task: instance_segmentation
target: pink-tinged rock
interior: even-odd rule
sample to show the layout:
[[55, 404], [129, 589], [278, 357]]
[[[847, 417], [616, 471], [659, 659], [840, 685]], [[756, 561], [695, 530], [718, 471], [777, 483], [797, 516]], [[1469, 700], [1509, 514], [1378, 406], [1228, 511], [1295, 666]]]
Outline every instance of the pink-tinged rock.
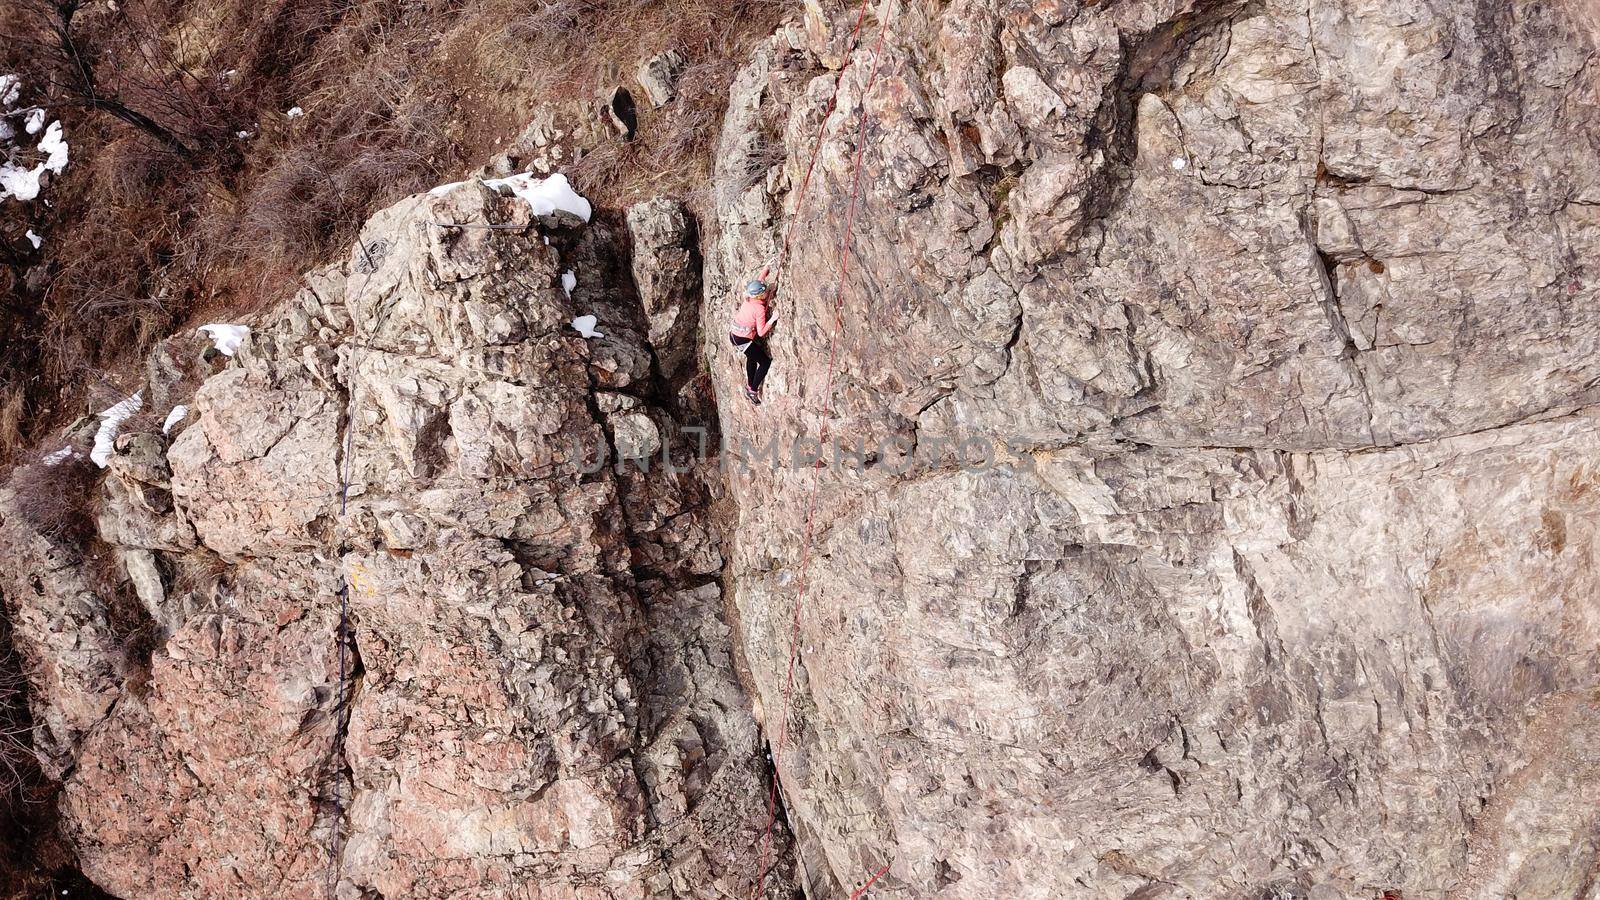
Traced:
[[[329, 811], [321, 785], [329, 778], [335, 745], [333, 703], [338, 687], [338, 665], [331, 636], [336, 625], [336, 599], [331, 581], [301, 576], [310, 560], [290, 557], [271, 567], [240, 567], [228, 606], [190, 618], [153, 661], [147, 694], [125, 696], [80, 747], [76, 768], [68, 778], [62, 810], [87, 875], [118, 896], [247, 896], [322, 897], [329, 882]], [[317, 607], [284, 627], [276, 624], [285, 609], [317, 598]]]
[[[725, 435], [782, 452], [727, 479], [737, 527], [727, 548], [742, 645], [768, 736], [789, 735], [776, 763], [812, 892], [842, 897], [885, 864], [872, 896], [945, 900], [1162, 897], [1573, 896], [1592, 882], [1600, 816], [1587, 789], [1600, 669], [1593, 460], [1600, 451], [1600, 301], [1591, 259], [1600, 258], [1600, 120], [1594, 100], [1595, 18], [1578, 4], [1315, 2], [954, 3], [874, 5], [857, 59], [836, 73], [847, 16], [810, 3], [805, 27], [762, 45], [735, 81], [719, 149], [702, 330], [720, 336], [742, 285], [792, 235], [770, 344], [776, 363], [759, 409], [743, 401], [742, 368], [707, 349]], [[846, 474], [789, 459], [791, 441], [827, 430], [848, 444], [899, 439], [929, 455], [909, 470], [879, 463]], [[799, 194], [828, 99], [840, 97], [806, 195]], [[970, 438], [997, 452], [999, 465], [964, 466], [951, 449]], [[893, 15], [875, 88], [866, 90], [878, 15]], [[845, 242], [858, 151], [862, 164], [855, 230]]]
[[[64, 556], [38, 588], [5, 584], [19, 638], [32, 660], [40, 745], [68, 778], [62, 818], [90, 878], [125, 897], [533, 897], [611, 900], [747, 894], [757, 876], [767, 790], [756, 727], [738, 679], [719, 588], [705, 579], [721, 566], [703, 466], [658, 479], [587, 464], [602, 450], [612, 459], [676, 432], [667, 392], [648, 383], [653, 358], [642, 308], [623, 301], [630, 276], [621, 235], [598, 226], [569, 260], [537, 231], [441, 233], [433, 221], [514, 220], [513, 203], [466, 184], [410, 199], [373, 217], [350, 261], [308, 277], [306, 290], [252, 324], [252, 342], [189, 398], [196, 419], [167, 446], [160, 434], [131, 435], [100, 521], [138, 591], [114, 583], [96, 597], [81, 562]], [[600, 353], [566, 327], [575, 311], [553, 274], [575, 264], [605, 297], [610, 348]], [[149, 660], [128, 656], [103, 624], [114, 611], [143, 609], [151, 619]], [[792, 890], [790, 838], [779, 831], [768, 896]], [[7, 517], [3, 537], [46, 562], [49, 548]], [[153, 364], [169, 394], [184, 384], [167, 352]], [[641, 256], [641, 271], [689, 262], [684, 252]], [[695, 273], [663, 270], [656, 281], [682, 290]], [[340, 630], [341, 589], [348, 589], [348, 632]], [[596, 388], [630, 384], [628, 396]]]

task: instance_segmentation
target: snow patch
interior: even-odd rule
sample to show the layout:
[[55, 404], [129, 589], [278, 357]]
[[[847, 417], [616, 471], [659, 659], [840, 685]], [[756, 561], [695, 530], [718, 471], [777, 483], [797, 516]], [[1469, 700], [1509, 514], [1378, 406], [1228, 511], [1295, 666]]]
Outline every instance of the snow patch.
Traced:
[[571, 297], [574, 290], [578, 283], [575, 274], [570, 270], [563, 273], [561, 277], [561, 285], [567, 297]]
[[59, 450], [41, 457], [42, 464], [48, 467], [55, 467], [77, 455], [77, 451], [71, 446], [64, 446]]
[[[37, 197], [41, 189], [41, 180], [46, 173], [61, 173], [69, 163], [69, 146], [63, 136], [61, 123], [57, 121], [51, 123], [37, 144], [36, 151], [46, 155], [46, 159], [30, 168], [24, 168], [13, 162], [0, 163], [0, 201], [12, 196], [20, 202], [29, 202]], [[9, 140], [15, 132], [7, 126], [4, 138]]]
[[38, 144], [38, 150], [48, 155], [47, 160], [42, 164], [47, 171], [54, 173], [59, 173], [64, 170], [68, 163], [69, 157], [69, 147], [63, 137], [61, 121], [51, 122]]
[[246, 326], [220, 323], [211, 323], [200, 327], [197, 331], [206, 335], [212, 339], [215, 349], [227, 356], [232, 357], [250, 333], [250, 329]]
[[7, 107], [13, 105], [20, 96], [21, 86], [21, 80], [20, 76], [13, 74], [0, 75], [0, 105]]
[[536, 177], [531, 173], [524, 173], [503, 178], [486, 180], [482, 183], [491, 189], [505, 188], [518, 197], [528, 203], [535, 216], [551, 215], [559, 210], [576, 216], [586, 223], [590, 221], [592, 210], [590, 202], [575, 191], [564, 175], [558, 173], [542, 179]]
[[187, 417], [189, 411], [187, 405], [176, 405], [169, 413], [164, 421], [162, 428], [163, 434], [169, 434], [172, 427]]
[[1181, 170], [1187, 167], [1187, 160], [1181, 157], [1176, 157], [1171, 160], [1171, 167], [1175, 170]]
[[597, 317], [593, 315], [584, 315], [573, 318], [570, 325], [579, 332], [581, 336], [587, 339], [605, 336], [595, 329], [598, 323]]
[[27, 134], [36, 134], [45, 127], [46, 115], [45, 110], [36, 107], [30, 110], [26, 114], [25, 123], [24, 127]]
[[304, 110], [299, 106], [294, 106], [285, 112], [286, 118], [291, 119], [299, 118], [305, 115]]
[[105, 468], [113, 451], [113, 445], [123, 423], [142, 408], [142, 392], [137, 392], [99, 414], [102, 421], [96, 435], [90, 458], [99, 468]]
[[0, 201], [9, 196], [25, 203], [36, 198], [41, 190], [40, 177], [43, 173], [42, 166], [31, 170], [24, 169], [8, 164], [0, 165]]
[[40, 248], [43, 241], [42, 237], [38, 235], [30, 229], [25, 232], [25, 236], [35, 250]]

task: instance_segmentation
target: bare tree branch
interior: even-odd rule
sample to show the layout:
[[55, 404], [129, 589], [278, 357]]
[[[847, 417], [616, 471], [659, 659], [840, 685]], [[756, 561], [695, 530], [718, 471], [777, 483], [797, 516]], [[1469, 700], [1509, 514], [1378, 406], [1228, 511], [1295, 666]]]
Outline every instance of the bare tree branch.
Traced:
[[[188, 159], [195, 157], [195, 150], [173, 130], [144, 112], [133, 108], [114, 92], [104, 91], [96, 74], [92, 52], [84, 44], [75, 28], [75, 18], [82, 5], [81, 0], [17, 0], [19, 13], [13, 30], [25, 33], [5, 35], [6, 39], [34, 48], [43, 57], [49, 71], [45, 75], [49, 82], [63, 91], [67, 97], [55, 105], [72, 105], [103, 112], [147, 134], [181, 157]], [[41, 40], [27, 33], [30, 25], [34, 32], [49, 35], [49, 40]]]

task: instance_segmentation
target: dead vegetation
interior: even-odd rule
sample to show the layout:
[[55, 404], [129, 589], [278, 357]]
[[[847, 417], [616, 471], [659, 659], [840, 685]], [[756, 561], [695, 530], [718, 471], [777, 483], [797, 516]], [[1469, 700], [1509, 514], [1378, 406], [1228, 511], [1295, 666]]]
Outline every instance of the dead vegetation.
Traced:
[[[151, 343], [202, 314], [248, 311], [289, 294], [299, 273], [336, 255], [370, 213], [397, 198], [466, 173], [513, 139], [541, 105], [566, 104], [568, 114], [629, 83], [642, 60], [671, 48], [685, 55], [677, 100], [660, 111], [641, 101], [637, 137], [600, 146], [568, 170], [578, 185], [602, 204], [668, 191], [689, 193], [704, 184], [731, 74], [748, 51], [796, 3], [773, 0], [210, 0], [125, 0], [118, 4], [21, 0], [0, 6], [0, 72], [18, 72], [25, 79], [25, 103], [43, 105], [64, 123], [73, 159], [44, 202], [5, 204], [0, 217], [0, 461], [86, 409], [85, 386], [109, 384]], [[64, 13], [70, 13], [70, 50], [56, 31]], [[29, 228], [45, 238], [39, 251], [20, 240]]]
[[[65, 889], [80, 897], [104, 897], [75, 870], [72, 851], [64, 844], [56, 828], [54, 796], [60, 787], [45, 776], [34, 754], [32, 713], [29, 704], [28, 663], [13, 640], [11, 615], [15, 605], [0, 592], [0, 900], [55, 896]], [[49, 466], [39, 460], [16, 468], [9, 482], [11, 494], [3, 515], [18, 517], [59, 547], [70, 558], [79, 557], [95, 533], [93, 518], [99, 473], [83, 456], [68, 456]]]
[[[540, 95], [565, 101], [601, 103], [612, 86], [631, 86], [639, 63], [663, 52], [678, 51], [686, 60], [677, 80], [676, 99], [658, 111], [641, 97], [635, 139], [604, 144], [577, 161], [571, 170], [576, 183], [602, 201], [618, 205], [665, 193], [691, 197], [706, 186], [730, 82], [754, 43], [772, 32], [785, 14], [799, 4], [770, 0], [550, 0], [511, 18], [509, 28], [486, 39], [486, 52], [516, 59]], [[553, 67], [539, 62], [569, 54], [576, 45], [584, 49], [565, 66]], [[526, 5], [507, 3], [508, 12]]]
[[94, 535], [93, 502], [99, 472], [87, 458], [81, 455], [72, 455], [52, 465], [37, 461], [18, 466], [13, 473], [9, 485], [14, 492], [10, 508], [41, 535], [63, 546], [77, 548]]
[[42, 779], [32, 753], [31, 722], [27, 700], [27, 684], [21, 660], [12, 649], [11, 629], [4, 603], [0, 601], [0, 811], [7, 825], [0, 828], [0, 881], [11, 884], [36, 878], [36, 873], [14, 870], [12, 861], [19, 858], [19, 851], [26, 845], [31, 830], [24, 825], [31, 816], [35, 790]]
[[32, 756], [31, 721], [27, 704], [27, 684], [21, 660], [12, 648], [9, 620], [0, 611], [0, 793], [10, 801], [7, 806], [15, 805], [39, 778]]
[[28, 686], [24, 660], [12, 649], [11, 628], [4, 598], [0, 596], [0, 900], [33, 900], [37, 898], [66, 896], [80, 900], [94, 900], [108, 896], [89, 883], [74, 866], [72, 853], [60, 837], [55, 822], [54, 786], [42, 774], [33, 755], [31, 714], [28, 705]]

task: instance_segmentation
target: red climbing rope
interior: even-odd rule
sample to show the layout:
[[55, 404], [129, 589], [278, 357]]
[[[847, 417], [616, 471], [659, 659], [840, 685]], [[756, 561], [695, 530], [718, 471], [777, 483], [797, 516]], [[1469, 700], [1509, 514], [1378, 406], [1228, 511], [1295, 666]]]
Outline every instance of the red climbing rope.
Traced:
[[851, 892], [850, 900], [860, 900], [871, 887], [875, 883], [888, 871], [889, 865], [885, 864], [863, 884]]
[[[774, 267], [773, 283], [781, 283], [781, 276], [795, 230], [800, 220], [800, 213], [825, 135], [828, 121], [835, 110], [839, 94], [839, 87], [837, 83], [823, 114], [796, 200], [795, 208]], [[840, 69], [840, 84], [857, 47], [859, 35], [871, 0], [863, 0]]]
[[[890, 17], [884, 17], [874, 48], [872, 68], [861, 96], [861, 106], [850, 198], [840, 249], [840, 260], [834, 310], [834, 323], [829, 342], [829, 358], [823, 392], [822, 422], [818, 440], [824, 446], [831, 430], [829, 420], [833, 412], [832, 386], [837, 362], [838, 339], [841, 331], [846, 282], [849, 266], [851, 238], [858, 208], [867, 123], [866, 102], [876, 81]], [[772, 752], [774, 776], [769, 794], [768, 814], [759, 873], [753, 897], [760, 897], [767, 876], [777, 809], [778, 762], [785, 745], [797, 656], [801, 609], [808, 586], [808, 577], [814, 531], [814, 516], [818, 485], [817, 469], [811, 469], [803, 539], [792, 618], [786, 679], [780, 716], [778, 740]], [[886, 865], [851, 896], [854, 900], [888, 870]]]

